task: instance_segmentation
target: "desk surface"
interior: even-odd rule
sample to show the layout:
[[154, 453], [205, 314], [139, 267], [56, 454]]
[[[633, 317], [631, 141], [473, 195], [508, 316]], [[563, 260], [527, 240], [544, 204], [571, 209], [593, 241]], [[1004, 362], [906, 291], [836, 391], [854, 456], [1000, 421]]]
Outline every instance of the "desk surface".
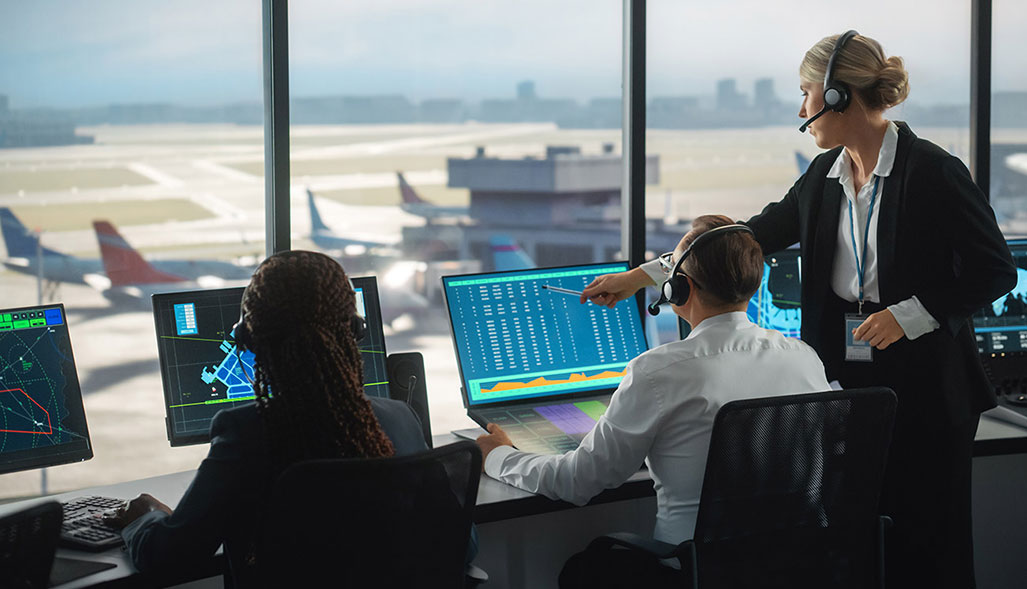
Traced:
[[[480, 524], [574, 508], [570, 503], [556, 501], [507, 485], [483, 475], [479, 488], [474, 520]], [[0, 506], [0, 516], [49, 499], [64, 501], [87, 495], [98, 495], [117, 498], [130, 499], [144, 492], [150, 493], [174, 508], [193, 479], [195, 470], [68, 492], [45, 498], [36, 498]], [[132, 583], [137, 576], [122, 547], [95, 554], [60, 548], [57, 556], [114, 563], [116, 567], [61, 586], [62, 589], [99, 586], [114, 587]], [[1018, 453], [1027, 453], [1027, 430], [983, 415], [978, 431], [975, 446], [975, 456]], [[618, 488], [606, 490], [591, 501], [590, 505], [643, 497], [654, 494], [652, 483], [647, 471], [638, 472]], [[181, 582], [218, 574], [220, 563], [219, 558], [196, 570], [183, 573], [183, 577], [173, 582]], [[436, 447], [458, 440], [450, 433], [433, 437]]]

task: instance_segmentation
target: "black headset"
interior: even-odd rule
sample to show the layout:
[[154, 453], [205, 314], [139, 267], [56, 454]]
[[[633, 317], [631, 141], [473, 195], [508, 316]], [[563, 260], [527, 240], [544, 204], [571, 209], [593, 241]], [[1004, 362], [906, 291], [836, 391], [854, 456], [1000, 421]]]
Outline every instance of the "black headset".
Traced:
[[744, 232], [753, 235], [752, 230], [746, 225], [737, 223], [715, 227], [701, 234], [688, 246], [676, 262], [660, 289], [660, 298], [648, 306], [648, 312], [652, 315], [658, 315], [660, 311], [659, 304], [668, 303], [680, 306], [686, 304], [691, 292], [691, 287], [685, 274], [681, 270], [684, 261], [697, 249], [707, 242], [711, 241], [721, 235], [739, 232]]
[[[252, 336], [249, 329], [244, 309], [240, 305], [240, 316], [233, 328], [234, 340], [237, 352], [252, 350]], [[367, 325], [366, 318], [358, 313], [356, 313], [350, 318], [349, 328], [357, 342], [363, 340], [367, 333]], [[347, 277], [350, 288], [355, 292], [357, 292], [351, 280]]]
[[859, 33], [854, 30], [849, 30], [838, 37], [833, 50], [828, 60], [823, 87], [823, 108], [816, 114], [803, 123], [798, 130], [803, 133], [809, 125], [828, 111], [843, 112], [850, 105], [852, 96], [849, 87], [844, 83], [834, 79], [835, 63], [842, 49], [847, 42]]

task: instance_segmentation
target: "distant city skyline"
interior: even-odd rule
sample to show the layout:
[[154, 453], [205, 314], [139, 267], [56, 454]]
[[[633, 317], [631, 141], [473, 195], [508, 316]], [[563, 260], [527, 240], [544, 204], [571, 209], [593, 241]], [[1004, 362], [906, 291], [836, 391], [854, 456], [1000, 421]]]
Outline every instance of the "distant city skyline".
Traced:
[[[519, 80], [534, 79], [540, 96], [568, 98], [582, 102], [594, 97], [618, 97], [621, 85], [621, 0], [523, 0], [515, 5], [475, 0], [379, 0], [373, 3], [341, 3], [330, 0], [293, 0], [290, 4], [290, 82], [293, 96], [401, 94], [414, 101], [443, 98], [473, 101], [506, 96]], [[0, 91], [10, 95], [13, 108], [47, 107], [76, 108], [119, 103], [164, 102], [189, 105], [209, 105], [261, 99], [262, 81], [259, 3], [248, 0], [177, 0], [171, 3], [138, 2], [134, 0], [10, 0], [0, 5], [0, 20], [8, 24], [0, 44]], [[940, 0], [932, 5], [931, 27], [909, 27], [909, 23], [924, 20], [920, 3], [877, 0], [819, 11], [801, 0], [742, 0], [703, 4], [678, 0], [651, 0], [648, 4], [648, 96], [713, 95], [715, 81], [733, 76], [741, 88], [750, 88], [758, 78], [770, 77], [784, 103], [798, 102], [797, 67], [805, 50], [823, 36], [852, 27], [881, 40], [888, 53], [903, 56], [911, 73], [912, 99], [919, 104], [962, 103], [969, 98], [969, 0]], [[1027, 51], [1002, 50], [1023, 45], [1020, 36], [1027, 22], [1027, 6], [1008, 0], [995, 2], [993, 76], [996, 90], [1027, 90]]]

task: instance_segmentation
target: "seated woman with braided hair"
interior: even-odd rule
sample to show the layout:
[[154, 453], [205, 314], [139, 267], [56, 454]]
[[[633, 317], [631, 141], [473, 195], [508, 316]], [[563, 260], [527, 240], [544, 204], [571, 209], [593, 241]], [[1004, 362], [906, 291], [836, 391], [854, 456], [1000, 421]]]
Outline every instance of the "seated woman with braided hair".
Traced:
[[[354, 332], [359, 328], [354, 290], [342, 267], [330, 257], [309, 251], [290, 251], [271, 256], [258, 267], [244, 293], [240, 323], [236, 326], [236, 341], [255, 354], [255, 403], [220, 411], [211, 422], [211, 448], [175, 511], [145, 493], [108, 518], [113, 525], [122, 527], [129, 555], [137, 568], [144, 571], [210, 558], [223, 543], [227, 560], [226, 585], [255, 586], [254, 551], [258, 516], [277, 474], [296, 461], [325, 458], [384, 457], [427, 450], [416, 416], [404, 402], [364, 396], [362, 383], [363, 365]], [[469, 558], [477, 546], [471, 542]]]

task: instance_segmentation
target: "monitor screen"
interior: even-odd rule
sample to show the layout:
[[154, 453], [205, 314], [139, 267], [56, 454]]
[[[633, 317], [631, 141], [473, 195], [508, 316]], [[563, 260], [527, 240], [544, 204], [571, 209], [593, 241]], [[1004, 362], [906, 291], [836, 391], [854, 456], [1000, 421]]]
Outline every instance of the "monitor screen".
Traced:
[[777, 330], [787, 337], [799, 338], [801, 329], [801, 311], [800, 302], [801, 296], [800, 267], [801, 259], [798, 249], [787, 249], [764, 258], [764, 274], [759, 288], [749, 303], [747, 311], [750, 320], [764, 328]]
[[1017, 283], [1013, 290], [979, 311], [973, 317], [977, 343], [979, 352], [987, 355], [1027, 351], [1027, 240], [1011, 240], [1007, 242], [1017, 269]]
[[[236, 353], [232, 329], [239, 318], [243, 287], [164, 293], [153, 295], [153, 306], [167, 417], [168, 438], [172, 446], [209, 442], [209, 422], [219, 410], [254, 400], [252, 384], [254, 357], [251, 352]], [[353, 279], [357, 300], [357, 309], [367, 319], [367, 336], [359, 343], [364, 364], [364, 392], [369, 396], [388, 397], [388, 380], [386, 374], [386, 353], [376, 279], [371, 277]]]
[[59, 304], [0, 310], [0, 473], [10, 472], [86, 460], [93, 456], [64, 308]]
[[[759, 288], [749, 302], [747, 312], [749, 319], [760, 327], [777, 330], [787, 337], [801, 338], [801, 256], [798, 248], [790, 248], [764, 258], [764, 274]], [[682, 339], [686, 337], [690, 331], [688, 324], [680, 320], [680, 334]]]
[[612, 309], [590, 303], [580, 304], [578, 296], [547, 287], [580, 291], [597, 276], [627, 270], [627, 263], [607, 263], [565, 267], [443, 277], [443, 288], [449, 313], [465, 398], [469, 406], [548, 396], [598, 392], [615, 389], [623, 378], [627, 363], [648, 348], [635, 299], [624, 300]]

